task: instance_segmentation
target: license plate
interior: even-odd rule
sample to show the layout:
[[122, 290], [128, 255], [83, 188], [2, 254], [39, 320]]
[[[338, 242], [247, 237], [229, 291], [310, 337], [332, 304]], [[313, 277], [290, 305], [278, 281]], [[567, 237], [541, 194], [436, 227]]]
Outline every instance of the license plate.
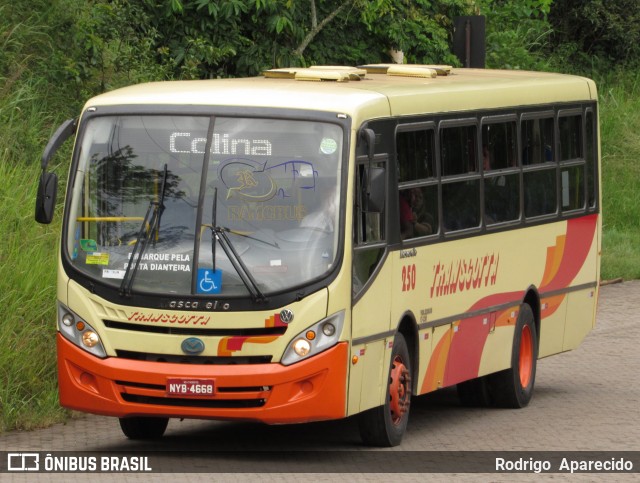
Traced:
[[209, 397], [214, 396], [214, 380], [208, 379], [189, 379], [173, 378], [171, 379], [167, 379], [166, 391], [168, 396]]

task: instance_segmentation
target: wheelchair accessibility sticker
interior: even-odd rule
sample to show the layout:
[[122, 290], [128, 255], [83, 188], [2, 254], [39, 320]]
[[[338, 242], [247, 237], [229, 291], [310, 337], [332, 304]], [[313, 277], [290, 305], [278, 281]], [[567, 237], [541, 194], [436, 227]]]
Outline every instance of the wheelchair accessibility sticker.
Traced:
[[221, 292], [222, 278], [222, 270], [202, 269], [198, 269], [197, 289], [197, 293], [204, 294], [217, 294]]

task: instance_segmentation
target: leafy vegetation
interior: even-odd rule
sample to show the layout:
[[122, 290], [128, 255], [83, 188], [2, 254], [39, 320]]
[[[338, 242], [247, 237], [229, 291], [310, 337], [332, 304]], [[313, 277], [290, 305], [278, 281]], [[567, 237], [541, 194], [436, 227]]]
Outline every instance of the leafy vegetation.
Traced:
[[[480, 13], [487, 16], [487, 62], [489, 67], [572, 71], [594, 77], [599, 85], [602, 144], [604, 239], [602, 278], [640, 278], [640, 188], [640, 140], [640, 77], [639, 70], [640, 23], [632, 0], [553, 0], [300, 0], [16, 0], [0, 5], [0, 204], [3, 213], [0, 219], [0, 302], [4, 316], [0, 331], [0, 431], [46, 425], [69, 417], [57, 404], [54, 340], [56, 260], [61, 204], [52, 226], [39, 226], [33, 220], [36, 181], [40, 172], [39, 156], [50, 135], [62, 120], [76, 116], [85, 100], [94, 94], [132, 83], [175, 78], [204, 78], [252, 75], [274, 66], [322, 64], [351, 64], [390, 61], [390, 49], [403, 50], [406, 62], [457, 63], [451, 54], [452, 20], [455, 15]], [[63, 193], [70, 147], [49, 165], [60, 176]]]
[[552, 30], [547, 18], [550, 11], [552, 0], [508, 0], [504, 1], [488, 0], [479, 0], [477, 12], [486, 16], [487, 28], [486, 36], [487, 54], [486, 65], [490, 68], [499, 68], [529, 70], [549, 70], [549, 63], [546, 50]]
[[389, 61], [389, 49], [403, 50], [410, 62], [456, 62], [450, 51], [451, 17], [465, 12], [466, 4], [465, 0], [415, 1], [379, 0], [375, 2], [360, 0], [293, 1], [289, 0], [173, 0], [169, 2], [158, 0], [146, 0], [141, 3], [144, 14], [141, 25], [158, 34], [153, 39], [159, 62], [171, 66], [174, 76], [180, 78], [207, 78], [255, 75], [268, 68], [317, 63], [321, 60], [350, 64]]

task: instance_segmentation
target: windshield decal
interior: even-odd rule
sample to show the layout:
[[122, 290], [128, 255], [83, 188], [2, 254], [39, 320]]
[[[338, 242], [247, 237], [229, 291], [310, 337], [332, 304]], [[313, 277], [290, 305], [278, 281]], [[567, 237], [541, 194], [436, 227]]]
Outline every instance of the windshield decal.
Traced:
[[[184, 272], [191, 272], [190, 254], [172, 253], [144, 253], [140, 258], [140, 264], [138, 270], [143, 271], [161, 271]], [[126, 258], [130, 261], [133, 253], [128, 253]], [[123, 268], [126, 269], [130, 262], [125, 262]]]
[[[230, 138], [228, 134], [221, 135], [217, 133], [213, 135], [213, 141], [211, 150], [212, 154], [227, 154], [237, 155], [235, 154], [262, 156], [270, 156], [272, 152], [272, 145], [270, 141], [263, 139], [240, 139]], [[206, 138], [192, 138], [192, 133], [188, 132], [172, 132], [169, 138], [169, 149], [172, 153], [197, 154], [204, 154], [204, 147], [206, 143]]]
[[102, 273], [102, 277], [104, 278], [113, 279], [123, 279], [125, 274], [125, 270], [121, 270], [103, 269]]
[[321, 142], [320, 149], [323, 154], [329, 155], [335, 153], [338, 147], [338, 143], [334, 139], [330, 138], [323, 138]]
[[96, 252], [98, 251], [98, 247], [96, 241], [92, 239], [80, 239], [80, 246], [83, 251], [88, 252]]
[[277, 197], [285, 199], [293, 196], [295, 190], [315, 190], [318, 173], [311, 162], [300, 160], [291, 160], [271, 166], [267, 166], [267, 162], [261, 163], [248, 159], [237, 158], [224, 161], [219, 170], [219, 176], [227, 191], [226, 200], [235, 197], [255, 202], [265, 202]]
[[89, 265], [108, 265], [110, 257], [109, 253], [103, 252], [95, 252], [93, 253], [88, 253], [86, 257], [85, 263]]
[[222, 285], [222, 270], [198, 269], [197, 293], [204, 294], [217, 294], [221, 293]]

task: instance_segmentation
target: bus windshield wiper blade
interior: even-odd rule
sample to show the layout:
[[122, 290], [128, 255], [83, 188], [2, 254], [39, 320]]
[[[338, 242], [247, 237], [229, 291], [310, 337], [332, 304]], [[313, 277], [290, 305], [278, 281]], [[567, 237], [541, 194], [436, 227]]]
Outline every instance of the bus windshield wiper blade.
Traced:
[[155, 247], [155, 238], [158, 233], [160, 220], [164, 209], [164, 201], [167, 176], [167, 165], [165, 163], [159, 201], [151, 200], [137, 236], [136, 241], [121, 284], [119, 292], [121, 296], [131, 296], [131, 288], [142, 258], [151, 238], [153, 238]]
[[[240, 234], [225, 227], [220, 227], [216, 225], [217, 217], [217, 188], [214, 188], [214, 193], [212, 211], [212, 223], [211, 227], [212, 233], [212, 246], [213, 270], [216, 271], [216, 245], [219, 241], [227, 257], [245, 286], [250, 293], [252, 298], [256, 302], [266, 302], [268, 299], [259, 288], [255, 279], [242, 260], [237, 251], [227, 236], [226, 232]], [[263, 242], [278, 247], [267, 242]]]
[[265, 302], [268, 300], [264, 294], [260, 290], [256, 281], [242, 260], [240, 256], [229, 239], [224, 229], [223, 228], [214, 226], [213, 229], [213, 235], [220, 244], [232, 265], [251, 294], [252, 298], [257, 302]]
[[223, 226], [216, 226], [216, 228], [225, 232], [229, 233], [249, 239], [271, 246], [275, 248], [280, 249], [279, 245], [275, 242], [271, 242], [239, 232]]

